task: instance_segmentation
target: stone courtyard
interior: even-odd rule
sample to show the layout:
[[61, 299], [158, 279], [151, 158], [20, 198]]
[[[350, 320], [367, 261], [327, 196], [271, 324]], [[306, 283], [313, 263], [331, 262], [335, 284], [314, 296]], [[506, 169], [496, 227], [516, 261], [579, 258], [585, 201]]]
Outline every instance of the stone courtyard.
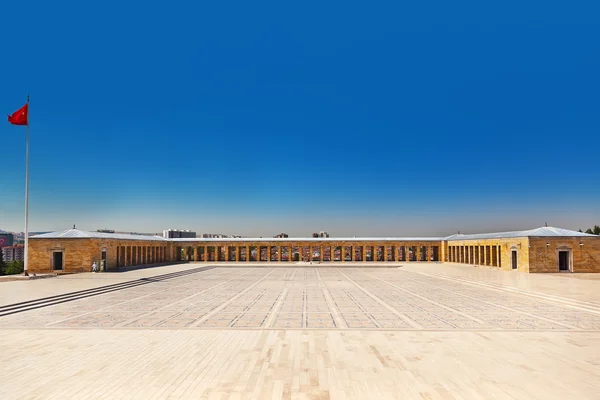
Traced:
[[525, 276], [505, 271], [430, 263], [406, 266], [337, 268], [325, 266], [237, 267], [192, 263], [117, 273], [83, 274], [26, 282], [0, 283], [0, 327], [4, 339], [0, 359], [1, 370], [14, 372], [14, 378], [0, 380], [0, 398], [219, 398], [428, 398], [437, 399], [482, 398], [594, 398], [600, 390], [600, 310], [597, 286], [600, 281], [593, 279], [574, 279], [571, 275]]

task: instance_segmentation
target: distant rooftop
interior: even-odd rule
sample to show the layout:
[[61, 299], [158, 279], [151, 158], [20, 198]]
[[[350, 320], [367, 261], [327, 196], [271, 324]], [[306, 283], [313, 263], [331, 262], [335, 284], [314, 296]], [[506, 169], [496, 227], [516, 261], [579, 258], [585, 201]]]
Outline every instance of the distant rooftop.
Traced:
[[35, 235], [33, 239], [55, 238], [70, 239], [109, 239], [159, 241], [188, 242], [193, 241], [216, 242], [226, 241], [233, 242], [253, 241], [260, 242], [275, 242], [279, 241], [283, 242], [296, 240], [321, 242], [334, 241], [431, 241], [455, 240], [498, 239], [506, 238], [529, 237], [600, 237], [598, 236], [560, 228], [550, 227], [542, 227], [535, 229], [520, 231], [474, 234], [457, 234], [446, 237], [343, 237], [315, 238], [311, 237], [287, 238], [236, 238], [232, 237], [224, 238], [166, 238], [159, 236], [146, 236], [118, 233], [90, 232], [77, 229], [71, 229]]

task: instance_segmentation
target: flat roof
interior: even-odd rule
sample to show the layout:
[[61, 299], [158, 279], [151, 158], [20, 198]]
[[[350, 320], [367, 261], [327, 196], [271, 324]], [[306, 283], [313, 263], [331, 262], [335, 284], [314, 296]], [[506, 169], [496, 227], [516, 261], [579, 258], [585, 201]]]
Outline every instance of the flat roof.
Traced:
[[30, 239], [111, 239], [168, 242], [283, 242], [297, 241], [316, 242], [386, 241], [449, 241], [510, 238], [525, 237], [593, 237], [600, 238], [600, 236], [554, 227], [542, 227], [529, 230], [505, 232], [474, 234], [456, 234], [445, 237], [341, 237], [315, 238], [311, 237], [267, 238], [262, 237], [256, 238], [249, 237], [209, 238], [166, 238], [159, 236], [152, 236], [84, 231], [77, 229], [69, 229], [41, 234], [30, 237]]
[[260, 238], [182, 238], [173, 238], [168, 240], [177, 242], [196, 241], [218, 242], [223, 241], [237, 242], [254, 241], [258, 242], [262, 241], [269, 242], [310, 241], [319, 242], [325, 242], [329, 241], [333, 242], [346, 241], [441, 241], [445, 239], [442, 237], [332, 237], [324, 238], [302, 237], [274, 238], [266, 238], [262, 237]]

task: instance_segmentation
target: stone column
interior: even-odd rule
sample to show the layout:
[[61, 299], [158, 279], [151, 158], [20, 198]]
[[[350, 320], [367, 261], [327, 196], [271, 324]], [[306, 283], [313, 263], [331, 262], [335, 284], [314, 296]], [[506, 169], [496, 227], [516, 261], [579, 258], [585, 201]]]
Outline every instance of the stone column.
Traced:
[[198, 261], [198, 255], [197, 246], [194, 246], [193, 249], [193, 259], [194, 261]]
[[[485, 265], [487, 266], [489, 261], [488, 256], [488, 247], [486, 244], [485, 246], [483, 246], [484, 251], [483, 260], [483, 264], [481, 265]], [[491, 251], [491, 248], [490, 249]], [[490, 255], [491, 257], [491, 254]]]
[[501, 268], [502, 264], [501, 255], [501, 245], [497, 245], [497, 267]]
[[246, 262], [249, 262], [251, 257], [250, 258], [250, 254], [251, 246], [246, 246]]

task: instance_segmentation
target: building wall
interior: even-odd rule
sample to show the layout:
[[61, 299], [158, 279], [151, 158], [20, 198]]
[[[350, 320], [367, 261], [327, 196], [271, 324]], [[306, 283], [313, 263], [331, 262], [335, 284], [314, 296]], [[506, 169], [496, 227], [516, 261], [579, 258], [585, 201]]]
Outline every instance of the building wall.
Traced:
[[300, 247], [306, 248], [311, 247], [315, 250], [321, 247], [325, 248], [330, 247], [334, 248], [342, 246], [347, 248], [352, 247], [370, 247], [374, 246], [383, 247], [413, 247], [418, 256], [421, 247], [438, 247], [438, 261], [442, 255], [441, 241], [413, 241], [407, 242], [383, 240], [379, 241], [335, 241], [331, 240], [315, 241], [289, 240], [291, 241], [227, 241], [227, 239], [218, 242], [198, 240], [191, 241], [183, 241], [173, 242], [173, 260], [178, 260], [177, 256], [179, 253], [178, 249], [189, 249], [206, 247], [211, 248], [217, 246], [222, 247], [226, 252], [228, 247], [236, 247], [240, 248], [247, 247]]
[[[66, 273], [81, 272], [89, 272], [94, 261], [101, 259], [102, 253], [102, 249], [106, 248], [107, 254], [107, 269], [112, 270], [117, 269], [117, 247], [131, 247], [144, 246], [149, 247], [168, 246], [167, 242], [157, 241], [135, 240], [100, 239], [30, 239], [29, 244], [29, 272], [42, 273], [53, 272], [53, 252], [58, 251], [63, 251], [63, 268], [62, 272]], [[145, 265], [140, 262], [135, 265]]]
[[4, 247], [13, 246], [14, 238], [12, 234], [10, 233], [0, 233], [0, 248]]
[[593, 272], [600, 273], [600, 237], [575, 237], [571, 238], [530, 238], [530, 251], [531, 255], [529, 272], [536, 272], [557, 273], [559, 264], [558, 255], [559, 250], [566, 250], [570, 252], [569, 262], [571, 267], [571, 272]]
[[10, 247], [6, 247], [0, 248], [0, 250], [3, 254], [3, 258], [5, 262], [19, 261], [23, 261], [24, 259], [24, 247], [22, 246], [8, 246]]
[[[517, 269], [522, 272], [528, 272], [529, 268], [529, 257], [528, 238], [510, 238], [508, 239], [493, 239], [471, 240], [452, 240], [447, 242], [445, 250], [445, 260], [450, 262], [452, 255], [452, 250], [453, 246], [459, 248], [471, 249], [469, 248], [479, 247], [481, 253], [481, 247], [489, 246], [489, 253], [487, 256], [477, 257], [474, 249], [472, 260], [469, 253], [469, 259], [465, 258], [463, 262], [459, 261], [455, 262], [473, 265], [482, 265], [493, 266], [493, 252], [492, 247], [495, 247], [500, 262], [496, 262], [496, 267], [505, 270], [511, 270], [512, 266], [512, 250], [517, 250]], [[484, 264], [486, 259], [488, 259], [488, 263]]]
[[[181, 248], [190, 254], [189, 260], [204, 261], [201, 257], [201, 248], [221, 247], [226, 260], [232, 246], [238, 249], [245, 247], [275, 247], [281, 256], [281, 247], [312, 247], [314, 251], [322, 247], [321, 260], [324, 253], [330, 253], [327, 247], [335, 248], [339, 246], [350, 247], [361, 247], [364, 252], [366, 247], [396, 247], [396, 256], [400, 257], [399, 246], [413, 247], [417, 260], [420, 260], [421, 247], [431, 248], [437, 245], [439, 261], [461, 262], [472, 265], [486, 265], [507, 270], [512, 270], [511, 251], [517, 250], [518, 272], [558, 272], [558, 249], [562, 248], [571, 250], [573, 272], [600, 272], [600, 237], [574, 237], [572, 238], [524, 238], [448, 241], [421, 241], [417, 242], [391, 241], [335, 241], [331, 240], [313, 241], [290, 240], [282, 241], [230, 241], [226, 239], [218, 242], [199, 239], [174, 242], [145, 240], [103, 239], [30, 239], [30, 272], [52, 272], [53, 251], [62, 251], [64, 260], [63, 272], [90, 272], [93, 261], [101, 259], [102, 248], [107, 249], [107, 269], [112, 270], [117, 268], [161, 262], [163, 260], [151, 259], [148, 252], [150, 248], [165, 247], [164, 262], [180, 261]], [[464, 261], [456, 261], [452, 248], [474, 249]], [[477, 257], [476, 246], [481, 255], [482, 246], [489, 246], [489, 253]], [[494, 258], [492, 248], [497, 249], [498, 257]], [[137, 258], [132, 256], [140, 248]], [[350, 262], [339, 259], [335, 262]], [[118, 254], [122, 255], [117, 259]]]

